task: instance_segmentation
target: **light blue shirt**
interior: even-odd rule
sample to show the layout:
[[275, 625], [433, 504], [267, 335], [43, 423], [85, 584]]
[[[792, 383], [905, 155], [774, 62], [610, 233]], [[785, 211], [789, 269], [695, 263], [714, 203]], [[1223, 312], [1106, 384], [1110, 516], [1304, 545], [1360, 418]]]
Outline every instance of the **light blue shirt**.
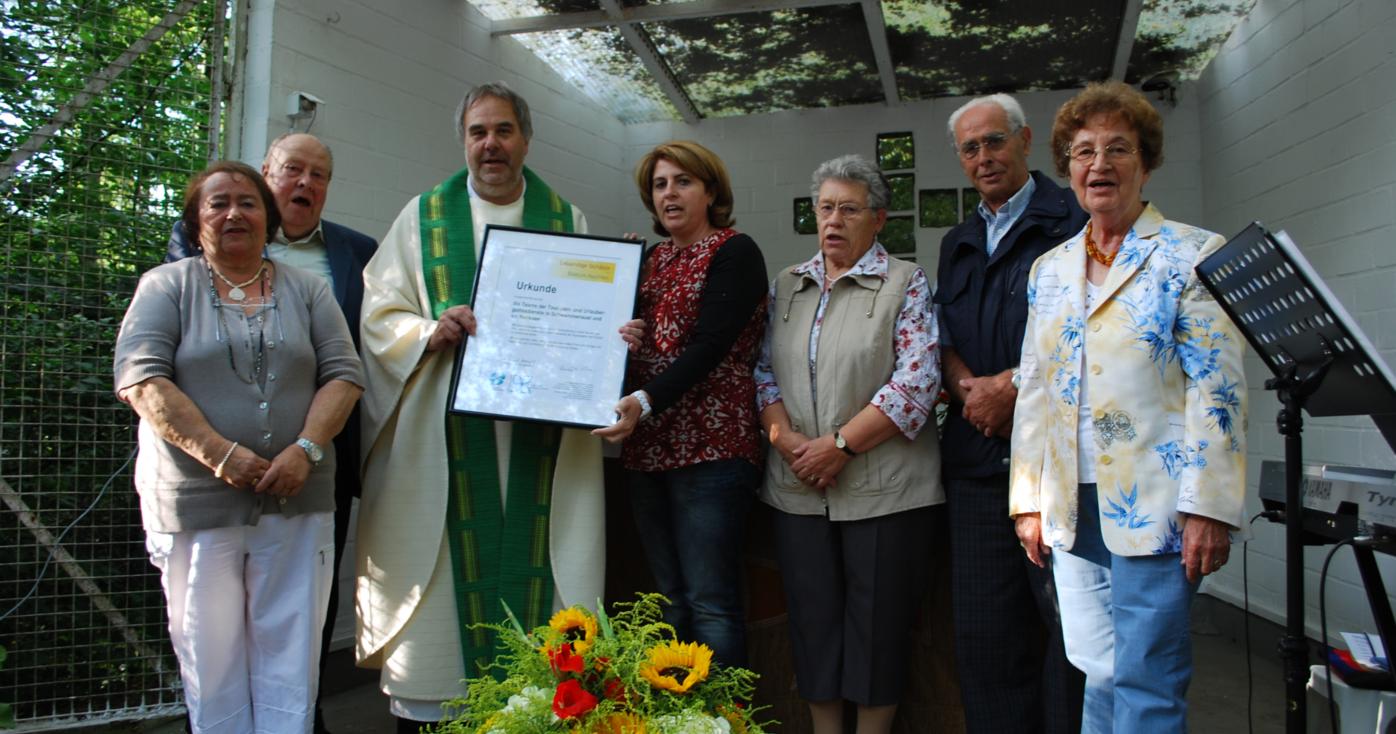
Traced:
[[318, 221], [316, 227], [304, 236], [294, 241], [288, 240], [283, 229], [278, 231], [272, 241], [267, 244], [267, 254], [270, 259], [306, 270], [321, 277], [333, 288], [333, 279], [321, 225]]
[[978, 204], [978, 214], [985, 220], [987, 227], [986, 247], [988, 256], [992, 256], [999, 243], [1025, 211], [1034, 194], [1036, 185], [1033, 177], [1029, 176], [1025, 185], [1016, 193], [995, 213], [990, 211], [986, 204], [982, 201]]

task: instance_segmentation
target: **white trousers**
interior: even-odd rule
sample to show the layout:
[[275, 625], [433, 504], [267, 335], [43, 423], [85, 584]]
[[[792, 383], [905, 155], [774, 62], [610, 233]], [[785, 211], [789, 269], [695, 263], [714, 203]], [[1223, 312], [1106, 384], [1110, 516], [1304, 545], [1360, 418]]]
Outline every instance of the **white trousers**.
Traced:
[[333, 513], [313, 513], [292, 517], [264, 514], [257, 525], [170, 533], [147, 532], [147, 549], [152, 562], [161, 572], [168, 608], [171, 640], [181, 667], [186, 705], [194, 734], [286, 734], [311, 732], [318, 681], [318, 658], [333, 572]]

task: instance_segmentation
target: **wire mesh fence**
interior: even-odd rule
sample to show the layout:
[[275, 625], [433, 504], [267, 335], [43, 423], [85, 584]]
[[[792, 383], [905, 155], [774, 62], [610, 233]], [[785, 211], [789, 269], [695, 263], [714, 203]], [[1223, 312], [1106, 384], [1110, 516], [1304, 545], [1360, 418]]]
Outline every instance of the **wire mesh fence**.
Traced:
[[[222, 57], [222, 35], [212, 32], [215, 3], [168, 0], [0, 0], [0, 158], [7, 160], [0, 186], [0, 539], [0, 642], [7, 654], [0, 668], [0, 704], [8, 704], [19, 730], [39, 730], [91, 719], [138, 718], [176, 712], [181, 708], [178, 669], [169, 648], [160, 579], [147, 559], [129, 459], [135, 446], [134, 415], [112, 394], [111, 363], [115, 333], [140, 273], [161, 261], [172, 221], [178, 216], [184, 184], [205, 162], [209, 137], [210, 70]], [[93, 82], [125, 60], [130, 62], [95, 95]], [[142, 50], [140, 38], [159, 37]], [[157, 35], [162, 19], [174, 24]]]

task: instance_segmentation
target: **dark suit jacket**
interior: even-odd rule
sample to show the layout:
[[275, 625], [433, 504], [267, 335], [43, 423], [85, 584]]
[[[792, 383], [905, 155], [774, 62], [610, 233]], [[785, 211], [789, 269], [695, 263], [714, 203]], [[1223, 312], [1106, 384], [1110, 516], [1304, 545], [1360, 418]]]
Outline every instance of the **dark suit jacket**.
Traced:
[[[362, 269], [376, 251], [377, 241], [355, 230], [322, 219], [321, 223], [333, 284], [333, 293], [341, 308], [348, 324], [356, 349], [359, 345], [360, 314], [363, 297]], [[361, 493], [359, 466], [360, 449], [359, 414], [356, 406], [344, 429], [335, 439], [336, 459], [336, 501], [345, 504]], [[190, 243], [181, 222], [175, 221], [168, 245], [166, 262], [173, 262], [199, 253]]]
[[[1024, 213], [1003, 237], [991, 258], [987, 253], [987, 227], [982, 217], [974, 212], [945, 235], [941, 243], [937, 289], [933, 300], [938, 306], [941, 331], [975, 376], [993, 375], [1018, 365], [1027, 317], [1026, 291], [1030, 269], [1038, 257], [1083, 229], [1088, 218], [1076, 202], [1074, 194], [1038, 171], [1033, 172], [1036, 189]], [[950, 479], [985, 478], [1009, 471], [1010, 442], [999, 437], [985, 437], [963, 418], [959, 404], [948, 410], [942, 438], [943, 473]]]

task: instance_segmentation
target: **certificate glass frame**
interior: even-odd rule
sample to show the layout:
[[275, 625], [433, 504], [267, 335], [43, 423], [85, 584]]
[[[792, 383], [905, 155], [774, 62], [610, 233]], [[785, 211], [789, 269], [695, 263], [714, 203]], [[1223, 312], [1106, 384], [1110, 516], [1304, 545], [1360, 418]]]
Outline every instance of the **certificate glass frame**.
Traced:
[[524, 420], [587, 428], [611, 425], [615, 419], [614, 407], [623, 394], [629, 351], [617, 330], [636, 313], [642, 264], [645, 252], [644, 241], [581, 234], [549, 232], [489, 224], [485, 230], [470, 304], [477, 320], [476, 335], [466, 337], [457, 349], [447, 409], [451, 412], [505, 420]]

